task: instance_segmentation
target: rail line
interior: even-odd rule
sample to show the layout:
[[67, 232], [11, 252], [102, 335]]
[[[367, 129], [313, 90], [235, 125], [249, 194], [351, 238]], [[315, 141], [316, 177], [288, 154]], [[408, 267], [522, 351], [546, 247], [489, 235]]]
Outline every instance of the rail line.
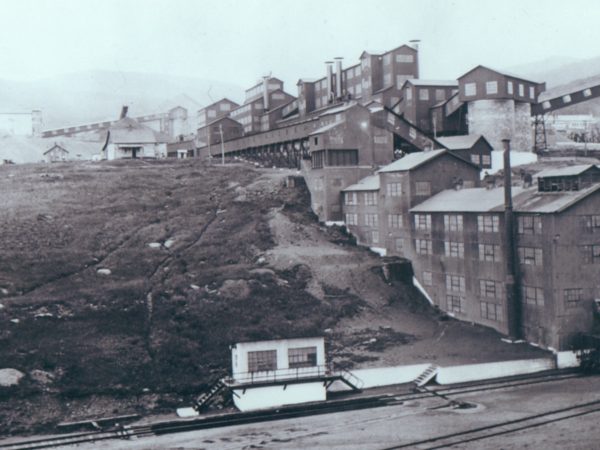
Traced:
[[[448, 396], [504, 389], [563, 380], [582, 376], [576, 373], [563, 373], [538, 374], [505, 380], [495, 380], [464, 384], [454, 387], [440, 387], [414, 392], [389, 393], [349, 399], [333, 400], [305, 405], [288, 406], [266, 411], [242, 413], [228, 413], [201, 417], [190, 420], [177, 420], [144, 425], [135, 425], [106, 430], [86, 432], [48, 438], [0, 444], [0, 450], [28, 450], [48, 448], [113, 439], [130, 439], [222, 427], [286, 419], [354, 410], [400, 405], [407, 401], [439, 397], [449, 401]], [[406, 448], [402, 445], [394, 448]]]
[[385, 448], [380, 450], [396, 450], [406, 448], [423, 448], [429, 450], [439, 449], [513, 433], [526, 430], [545, 425], [596, 413], [600, 413], [600, 400], [549, 411], [512, 420], [450, 434], [444, 435]]

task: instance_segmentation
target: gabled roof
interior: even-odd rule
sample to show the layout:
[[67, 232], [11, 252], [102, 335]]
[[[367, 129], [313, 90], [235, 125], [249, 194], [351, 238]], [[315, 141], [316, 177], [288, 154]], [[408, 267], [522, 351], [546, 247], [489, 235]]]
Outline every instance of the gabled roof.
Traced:
[[438, 137], [437, 140], [442, 145], [450, 150], [454, 150], [469, 149], [473, 147], [480, 139], [484, 140], [490, 148], [492, 148], [488, 141], [481, 135], [477, 134], [470, 134], [468, 135], [453, 136], [443, 137]]
[[[492, 188], [494, 189], [478, 188], [473, 188], [457, 190], [445, 190], [417, 205], [409, 211], [414, 212], [504, 212], [504, 187]], [[600, 182], [579, 191], [539, 192], [536, 187], [525, 188], [512, 186], [513, 208], [515, 212], [528, 213], [558, 213], [563, 211], [596, 191], [600, 190]]]
[[169, 138], [161, 133], [157, 132], [129, 117], [121, 119], [109, 127], [109, 142], [125, 144], [153, 143], [162, 142], [168, 142]]
[[413, 170], [429, 161], [446, 154], [458, 159], [462, 162], [478, 168], [476, 165], [459, 157], [445, 149], [441, 149], [439, 150], [435, 150], [411, 153], [378, 170], [377, 173], [405, 171]]
[[501, 75], [509, 77], [514, 78], [531, 83], [538, 84], [543, 84], [540, 82], [526, 79], [520, 75], [511, 73], [503, 70], [499, 70], [491, 68], [488, 66], [478, 65], [467, 72], [459, 77], [458, 76], [458, 80], [462, 79], [469, 74], [481, 68], [497, 73]]
[[591, 169], [596, 171], [600, 170], [597, 166], [590, 164], [584, 165], [577, 165], [569, 166], [561, 168], [557, 168], [547, 169], [538, 173], [539, 174], [534, 175], [539, 178], [555, 177], [572, 176], [576, 176], [581, 174]]
[[311, 84], [316, 82], [320, 79], [314, 78], [300, 78], [297, 83], [297, 85], [301, 84], [302, 83], [309, 83]]
[[234, 105], [235, 105], [235, 107], [241, 106], [238, 103], [233, 101], [225, 97], [213, 103], [198, 110], [199, 112], [207, 109], [213, 107], [222, 103], [228, 103]]
[[216, 124], [220, 122], [228, 121], [235, 122], [235, 124], [242, 126], [243, 125], [234, 119], [228, 116], [224, 116], [215, 119], [208, 123], [202, 127], [198, 128], [201, 129]]
[[360, 191], [375, 191], [380, 189], [380, 181], [379, 177], [376, 173], [375, 175], [371, 175], [364, 178], [342, 190], [343, 192]]

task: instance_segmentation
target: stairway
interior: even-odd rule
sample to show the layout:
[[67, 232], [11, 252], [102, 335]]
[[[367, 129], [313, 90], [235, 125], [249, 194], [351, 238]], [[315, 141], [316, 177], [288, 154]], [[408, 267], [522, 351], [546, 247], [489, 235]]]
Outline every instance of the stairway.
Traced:
[[336, 374], [339, 378], [339, 380], [343, 382], [350, 387], [353, 391], [361, 391], [364, 384], [364, 382], [360, 379], [350, 372], [346, 370], [341, 370]]
[[201, 394], [196, 400], [194, 405], [194, 409], [199, 410], [205, 405], [218, 393], [224, 388], [225, 388], [225, 384], [223, 383], [222, 379], [218, 379], [211, 385], [209, 389]]
[[432, 364], [412, 382], [418, 387], [421, 387], [428, 383], [429, 381], [435, 377], [439, 368], [438, 366]]

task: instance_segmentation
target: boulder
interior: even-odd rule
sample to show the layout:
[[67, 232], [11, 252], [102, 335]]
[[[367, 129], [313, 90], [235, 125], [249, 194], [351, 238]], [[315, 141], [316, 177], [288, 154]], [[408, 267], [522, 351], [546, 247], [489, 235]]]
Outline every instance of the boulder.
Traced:
[[219, 294], [224, 297], [227, 298], [245, 299], [249, 296], [251, 291], [249, 285], [247, 281], [242, 279], [236, 280], [225, 280], [219, 290]]
[[6, 368], [4, 369], [0, 369], [0, 386], [5, 387], [15, 386], [19, 384], [21, 380], [25, 375], [25, 374], [16, 369], [10, 368]]

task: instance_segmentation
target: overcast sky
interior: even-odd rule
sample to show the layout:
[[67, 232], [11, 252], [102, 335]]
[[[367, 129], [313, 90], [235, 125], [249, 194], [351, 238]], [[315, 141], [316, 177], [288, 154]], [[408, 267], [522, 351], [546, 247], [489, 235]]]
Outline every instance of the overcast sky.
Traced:
[[288, 91], [296, 94], [295, 82], [301, 77], [319, 77], [324, 75], [324, 61], [340, 55], [345, 58], [345, 65], [356, 64], [362, 50], [388, 50], [416, 38], [421, 39], [421, 74], [423, 78], [438, 79], [455, 78], [480, 63], [502, 68], [541, 60], [555, 55], [588, 58], [600, 56], [600, 3], [596, 0], [370, 0], [62, 0], [0, 0], [0, 79], [29, 80], [64, 73], [95, 69], [126, 71], [146, 71], [224, 80], [247, 88], [263, 75], [270, 73], [284, 80]]

